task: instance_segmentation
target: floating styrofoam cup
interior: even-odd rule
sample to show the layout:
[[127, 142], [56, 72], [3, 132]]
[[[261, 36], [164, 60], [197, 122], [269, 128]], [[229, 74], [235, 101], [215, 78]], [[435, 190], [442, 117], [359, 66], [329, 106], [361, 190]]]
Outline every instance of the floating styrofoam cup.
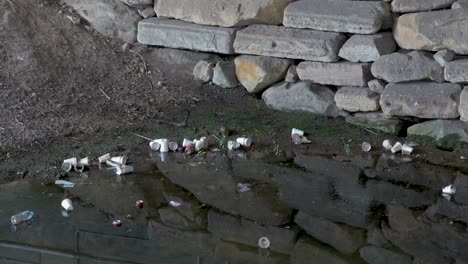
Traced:
[[82, 159], [81, 159], [77, 162], [85, 166], [89, 166], [90, 164], [89, 158], [87, 157]]
[[402, 150], [401, 150], [403, 154], [405, 154], [409, 155], [413, 152], [414, 148], [406, 144], [405, 143], [402, 147]]
[[456, 193], [456, 187], [452, 185], [451, 185], [444, 187], [442, 190], [442, 191], [444, 194], [448, 194], [452, 195]]
[[361, 146], [361, 147], [364, 152], [368, 152], [370, 151], [372, 147], [371, 144], [367, 142], [363, 142]]
[[245, 147], [250, 147], [252, 143], [252, 140], [249, 138], [237, 138], [237, 140], [236, 141], [241, 145]]
[[171, 151], [175, 151], [173, 152], [177, 151], [178, 147], [178, 143], [173, 141], [172, 141], [168, 143], [168, 147]]
[[236, 150], [240, 148], [240, 143], [235, 141], [228, 141], [228, 144], [227, 145], [229, 150]]
[[108, 160], [107, 162], [106, 160], [106, 164], [109, 166], [116, 168], [121, 166], [122, 165], [118, 163], [111, 160]]
[[120, 164], [122, 165], [126, 165], [127, 161], [128, 158], [125, 156], [115, 156], [117, 157], [112, 157], [110, 160]]
[[110, 161], [111, 157], [109, 153], [108, 153], [104, 155], [103, 155], [98, 158], [99, 163], [104, 164], [102, 163], [106, 163], [109, 159]]
[[74, 210], [72, 201], [69, 199], [65, 199], [61, 202], [61, 206], [68, 212], [72, 211]]
[[64, 171], [69, 172], [72, 170], [73, 166], [72, 164], [68, 162], [65, 162], [61, 165], [63, 166], [61, 166]]
[[194, 142], [190, 140], [186, 139], [184, 139], [182, 145], [182, 147], [186, 147], [190, 144], [193, 144]]
[[166, 162], [169, 154], [167, 153], [169, 152], [164, 152], [160, 153], [160, 158], [162, 162]]
[[78, 163], [73, 166], [75, 171], [78, 172], [83, 172], [85, 168], [85, 166], [83, 164], [79, 163]]
[[382, 145], [385, 150], [391, 150], [392, 148], [392, 144], [390, 140], [387, 139], [383, 141]]
[[129, 174], [134, 172], [134, 170], [133, 166], [125, 165], [123, 165], [119, 167], [116, 167], [116, 174], [119, 175]]
[[404, 146], [399, 142], [398, 142], [391, 148], [391, 152], [395, 154], [396, 153], [402, 150], [402, 146]]
[[302, 137], [304, 136], [304, 131], [294, 128], [293, 128], [291, 132], [291, 136], [295, 134], [297, 134]]
[[195, 145], [194, 143], [190, 143], [186, 145], [185, 148], [185, 153], [189, 155], [193, 154], [195, 151]]
[[169, 152], [169, 141], [166, 139], [165, 139], [161, 141], [160, 144], [161, 145], [160, 148], [160, 152], [164, 153], [165, 152]]
[[195, 151], [197, 152], [203, 150], [205, 147], [204, 141], [203, 143], [201, 140], [196, 140], [194, 141], [195, 145]]
[[149, 144], [151, 149], [154, 151], [158, 151], [159, 150], [161, 145], [160, 144], [158, 141], [151, 141]]
[[72, 157], [74, 158], [70, 158], [63, 161], [63, 163], [71, 163], [69, 164], [74, 165], [78, 163], [78, 161], [76, 157]]
[[258, 242], [258, 246], [263, 249], [265, 249], [269, 248], [270, 244], [270, 242], [268, 238], [266, 237], [261, 237]]

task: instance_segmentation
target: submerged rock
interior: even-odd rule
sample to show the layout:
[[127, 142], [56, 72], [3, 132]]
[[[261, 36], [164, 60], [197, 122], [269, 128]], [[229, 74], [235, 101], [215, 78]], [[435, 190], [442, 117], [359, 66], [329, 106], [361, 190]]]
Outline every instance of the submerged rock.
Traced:
[[346, 117], [346, 122], [350, 123], [350, 124], [367, 128], [372, 129], [378, 130], [392, 135], [398, 135], [402, 129], [404, 122], [399, 119], [386, 117], [383, 113], [379, 112], [373, 113], [358, 113]]

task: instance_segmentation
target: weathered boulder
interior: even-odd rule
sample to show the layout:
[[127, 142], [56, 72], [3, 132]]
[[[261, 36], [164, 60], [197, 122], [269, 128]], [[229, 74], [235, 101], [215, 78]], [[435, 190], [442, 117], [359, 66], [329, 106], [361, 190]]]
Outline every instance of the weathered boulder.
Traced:
[[295, 218], [295, 222], [310, 235], [318, 240], [330, 245], [342, 252], [346, 254], [351, 254], [358, 250], [364, 243], [365, 239], [365, 230], [356, 228], [341, 224], [337, 224], [329, 220], [322, 218], [308, 215], [300, 211]]
[[458, 108], [461, 89], [459, 85], [447, 83], [415, 82], [410, 83], [392, 84], [387, 85], [381, 96], [380, 103], [384, 114], [398, 116], [412, 116], [421, 118], [444, 119], [459, 118]]
[[382, 93], [385, 87], [385, 82], [379, 79], [375, 79], [368, 82], [368, 86], [371, 91], [377, 93]]
[[390, 13], [388, 8], [386, 7], [387, 3], [379, 2], [344, 1], [324, 0], [302, 0], [291, 3], [285, 10], [283, 24], [288, 27], [301, 28], [307, 28], [325, 31], [344, 32], [362, 34], [373, 34], [383, 28], [384, 20], [388, 18]]
[[154, 7], [158, 17], [166, 17], [179, 19], [199, 24], [226, 27], [233, 27], [244, 26], [254, 24], [270, 24], [279, 25], [282, 21], [284, 9], [292, 0], [252, 0], [248, 1], [242, 0], [158, 0]]
[[152, 6], [154, 4], [154, 0], [119, 0], [131, 7], [141, 7]]
[[451, 8], [454, 9], [464, 8], [468, 8], [468, 0], [459, 0], [453, 3]]
[[77, 11], [83, 18], [87, 20], [96, 31], [106, 36], [118, 38], [128, 43], [132, 43], [136, 42], [137, 36], [137, 25], [141, 18], [136, 12], [119, 0], [64, 0], [65, 3]]
[[269, 107], [280, 110], [291, 111], [301, 111], [330, 116], [334, 116], [334, 117], [343, 115], [345, 114], [336, 107], [334, 100], [334, 92], [326, 86], [306, 82], [290, 83], [285, 82], [272, 86], [263, 93], [262, 98]]
[[377, 130], [393, 135], [398, 135], [403, 127], [403, 121], [394, 118], [390, 118], [386, 117], [383, 113], [357, 113], [346, 117], [346, 122], [354, 125], [368, 128]]
[[404, 14], [398, 18], [394, 32], [394, 36], [397, 43], [401, 48], [408, 49], [413, 49], [435, 51], [445, 49], [449, 49], [459, 54], [468, 54], [468, 34], [463, 34], [468, 31], [468, 23], [465, 22], [468, 18], [468, 9], [462, 8], [461, 9], [437, 11], [420, 13]]
[[426, 136], [439, 140], [444, 138], [450, 135], [457, 135], [462, 142], [468, 142], [468, 124], [457, 120], [434, 120], [417, 124], [409, 127], [407, 131], [408, 135]]
[[433, 56], [436, 61], [443, 67], [445, 67], [446, 64], [454, 59], [455, 55], [455, 53], [454, 52], [450, 50], [445, 49], [439, 51]]
[[300, 238], [295, 247], [291, 255], [291, 264], [310, 264], [312, 259], [316, 263], [350, 264], [345, 258], [338, 256], [336, 251], [330, 249], [314, 241], [308, 237], [304, 237]]
[[417, 12], [422, 11], [426, 11], [436, 9], [440, 9], [450, 7], [455, 0], [427, 0], [423, 1], [417, 0], [393, 0], [391, 4], [392, 10], [393, 12], [404, 13]]
[[156, 15], [153, 8], [151, 7], [146, 7], [148, 8], [140, 9], [138, 10], [138, 14], [144, 19], [145, 19], [156, 16]]
[[168, 47], [211, 52], [226, 54], [230, 54], [234, 53], [233, 44], [237, 29], [214, 27], [199, 25], [177, 20], [162, 19], [153, 17], [148, 19], [142, 20], [138, 25], [138, 42], [142, 44]]
[[444, 77], [445, 75], [445, 80], [454, 83], [468, 83], [468, 58], [464, 58], [464, 59], [455, 60], [450, 62], [446, 64], [445, 68]]
[[298, 233], [298, 229], [289, 229], [270, 226], [264, 226], [249, 220], [242, 218], [237, 218], [230, 215], [218, 213], [212, 210], [208, 214], [208, 230], [216, 236], [224, 240], [237, 242], [243, 244], [258, 247], [258, 242], [261, 237], [268, 237], [271, 243], [270, 249], [274, 251], [289, 254], [291, 253], [297, 240]]
[[268, 25], [252, 25], [242, 30], [238, 31], [234, 44], [234, 48], [237, 53], [244, 54], [260, 55], [287, 58], [329, 62], [339, 61], [338, 52], [340, 48], [346, 40], [345, 34], [330, 32], [325, 32], [313, 30], [299, 29]]
[[235, 59], [236, 72], [237, 78], [242, 85], [246, 88], [249, 93], [257, 93], [262, 91], [269, 86], [279, 81], [284, 79], [287, 70], [292, 63], [292, 60], [278, 58], [261, 56], [241, 55]]
[[297, 71], [300, 79], [303, 80], [323, 84], [342, 86], [358, 86], [362, 87], [367, 86], [367, 83], [373, 78], [370, 71], [371, 65], [367, 63], [353, 63], [349, 62], [327, 63], [305, 61], [307, 62], [301, 62], [297, 67]]
[[296, 65], [291, 65], [288, 70], [285, 77], [285, 82], [291, 82], [293, 83], [299, 80], [296, 68]]
[[371, 70], [373, 75], [388, 82], [400, 82], [422, 80], [430, 79], [439, 82], [444, 82], [443, 75], [444, 69], [434, 60], [431, 53], [423, 51], [413, 51], [408, 54], [404, 54], [398, 52], [382, 56], [372, 64]]
[[463, 121], [468, 122], [468, 86], [465, 86], [461, 93], [460, 98], [459, 111], [460, 115], [460, 119]]
[[225, 88], [234, 88], [238, 86], [238, 81], [236, 75], [236, 67], [233, 61], [221, 61], [216, 64], [216, 65], [213, 71], [213, 78], [212, 80], [214, 84], [220, 87]]
[[373, 246], [366, 246], [361, 249], [360, 252], [361, 257], [369, 264], [412, 264], [412, 257], [404, 253], [382, 248], [377, 247]]
[[204, 82], [210, 82], [213, 78], [213, 72], [217, 62], [205, 60], [202, 60], [198, 62], [194, 68], [193, 73], [194, 79], [203, 81]]
[[393, 38], [393, 36], [390, 32], [381, 33], [372, 35], [355, 35], [348, 39], [339, 52], [340, 57], [353, 62], [372, 62], [377, 60], [380, 56], [394, 52], [396, 49], [396, 44]]
[[380, 108], [379, 102], [380, 96], [372, 91], [366, 87], [344, 87], [335, 92], [335, 102], [338, 108], [344, 110], [351, 112], [367, 112], [378, 111]]

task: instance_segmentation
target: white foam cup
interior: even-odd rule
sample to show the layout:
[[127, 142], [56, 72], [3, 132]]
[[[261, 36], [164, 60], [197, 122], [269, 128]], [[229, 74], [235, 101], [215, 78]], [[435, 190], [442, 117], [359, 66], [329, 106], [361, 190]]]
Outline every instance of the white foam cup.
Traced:
[[398, 142], [391, 148], [391, 152], [395, 154], [396, 153], [402, 150], [402, 144], [399, 142]]
[[109, 153], [108, 153], [104, 155], [103, 155], [98, 158], [99, 163], [106, 163], [111, 158]]
[[194, 141], [195, 145], [195, 151], [197, 152], [203, 149], [204, 149], [205, 145], [201, 140], [196, 140]]
[[87, 157], [82, 159], [81, 159], [77, 162], [85, 166], [89, 166], [90, 165], [89, 158]]
[[240, 143], [235, 141], [228, 141], [228, 144], [227, 145], [229, 150], [236, 150], [240, 148]]
[[188, 139], [184, 139], [182, 144], [182, 148], [183, 146], [184, 148], [188, 146], [187, 145], [191, 144], [195, 143], [194, 142]]
[[252, 143], [252, 140], [249, 138], [238, 138], [236, 141], [243, 146], [248, 147], [250, 147]]
[[383, 141], [382, 145], [385, 150], [391, 150], [392, 148], [392, 144], [390, 140], [387, 139]]
[[151, 141], [149, 144], [151, 149], [155, 151], [158, 151], [159, 150], [161, 145], [160, 144], [158, 141]]
[[405, 143], [402, 147], [402, 153], [405, 154], [409, 155], [413, 152], [414, 148], [406, 144]]
[[161, 141], [160, 144], [161, 145], [160, 148], [160, 152], [169, 152], [169, 141], [166, 139], [165, 139]]
[[63, 208], [64, 209], [68, 212], [72, 211], [74, 210], [72, 201], [69, 199], [64, 199], [61, 203], [61, 205]]
[[302, 137], [303, 135], [304, 137], [304, 131], [294, 128], [293, 128], [291, 132], [291, 135], [296, 134], [297, 134]]
[[83, 164], [79, 163], [78, 163], [73, 166], [75, 171], [78, 172], [83, 172], [85, 168], [85, 166]]
[[74, 165], [78, 163], [78, 161], [76, 157], [72, 157], [74, 158], [70, 158], [63, 161], [65, 163], [71, 163], [69, 164]]
[[168, 143], [168, 148], [172, 151], [177, 151], [178, 147], [178, 143], [173, 141], [172, 141]]
[[125, 165], [127, 162], [127, 157], [125, 156], [115, 156], [117, 157], [112, 157], [110, 160], [120, 164], [123, 165]]
[[134, 172], [134, 170], [133, 166], [125, 165], [121, 165], [123, 166], [117, 167], [116, 172], [117, 175], [120, 175], [132, 173]]
[[364, 152], [368, 152], [370, 151], [372, 147], [371, 144], [367, 142], [363, 142], [361, 146], [361, 147]]
[[70, 172], [73, 166], [71, 163], [65, 162], [62, 164], [62, 169], [67, 172]]

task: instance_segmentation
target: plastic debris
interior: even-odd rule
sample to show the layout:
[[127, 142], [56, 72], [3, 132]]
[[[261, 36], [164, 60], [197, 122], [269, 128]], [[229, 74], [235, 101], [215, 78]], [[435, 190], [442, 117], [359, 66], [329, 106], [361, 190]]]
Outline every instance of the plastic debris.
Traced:
[[72, 201], [69, 199], [64, 199], [61, 203], [61, 205], [65, 211], [70, 212], [74, 210]]
[[291, 132], [291, 139], [293, 144], [297, 145], [304, 144], [309, 144], [313, 142], [309, 140], [304, 136], [304, 131], [294, 128], [293, 128]]
[[414, 148], [406, 144], [405, 143], [402, 147], [401, 152], [402, 150], [402, 154], [406, 155], [410, 155], [413, 152]]
[[301, 137], [305, 136], [304, 135], [304, 131], [294, 128], [293, 128], [291, 132], [291, 135], [297, 134], [298, 135]]
[[447, 186], [442, 189], [442, 193], [445, 194], [447, 194], [452, 195], [456, 193], [456, 187], [453, 185], [449, 185]]
[[75, 184], [75, 183], [67, 181], [61, 180], [56, 180], [55, 183], [57, 185], [63, 185], [64, 188], [73, 188]]
[[127, 161], [128, 158], [125, 156], [115, 156], [117, 157], [112, 157], [110, 160], [117, 163], [122, 165], [126, 165]]
[[122, 225], [122, 224], [121, 220], [114, 220], [112, 223], [113, 226], [116, 227], [121, 227]]
[[390, 140], [387, 139], [383, 141], [382, 145], [385, 150], [391, 150], [392, 148], [392, 144]]
[[252, 139], [248, 138], [237, 138], [236, 142], [237, 142], [241, 145], [245, 147], [250, 147], [252, 144]]
[[301, 139], [301, 144], [311, 144], [312, 142], [312, 141], [307, 139], [307, 137], [303, 136]]
[[86, 166], [86, 167], [90, 165], [90, 162], [88, 157], [84, 158], [83, 158], [78, 161], [78, 163], [84, 165], [82, 166]]
[[34, 218], [35, 214], [33, 211], [28, 210], [18, 214], [12, 216], [11, 219], [11, 223], [14, 225], [16, 225], [26, 221], [28, 221]]
[[168, 143], [168, 146], [169, 150], [174, 151], [174, 152], [177, 151], [178, 147], [178, 143], [173, 141], [172, 141]]
[[143, 200], [139, 200], [137, 201], [136, 201], [135, 205], [136, 207], [141, 209], [142, 208], [144, 207], [144, 201]]
[[76, 157], [71, 158], [67, 159], [66, 159], [62, 162], [65, 163], [71, 163], [69, 164], [74, 165], [78, 163], [78, 161]]
[[160, 144], [156, 139], [155, 141], [151, 141], [149, 144], [150, 148], [154, 151], [158, 151], [159, 150], [161, 145]]
[[194, 144], [194, 142], [190, 140], [186, 139], [184, 139], [182, 144], [182, 148], [183, 146], [184, 148], [191, 144]]
[[238, 189], [239, 187], [238, 192], [242, 193], [245, 192], [252, 190], [251, 189], [250, 187], [253, 185], [246, 183], [238, 183], [237, 185]]
[[169, 204], [170, 205], [173, 207], [177, 207], [176, 208], [181, 206], [183, 204], [175, 201], [170, 201]]
[[108, 160], [107, 162], [106, 160], [106, 164], [109, 166], [116, 168], [120, 167], [120, 164], [114, 161], [110, 160]]
[[394, 154], [402, 150], [402, 146], [404, 146], [399, 142], [398, 142], [391, 148], [391, 152]]
[[235, 141], [228, 141], [228, 144], [227, 145], [229, 150], [236, 150], [240, 148], [240, 143]]
[[110, 160], [111, 157], [109, 153], [108, 153], [104, 155], [103, 155], [98, 158], [99, 163], [104, 164], [102, 163], [106, 163], [109, 159]]
[[61, 167], [65, 172], [70, 172], [73, 167], [73, 165], [72, 164], [68, 162], [64, 162]]
[[129, 174], [134, 172], [134, 170], [133, 166], [125, 165], [120, 166], [116, 167], [116, 174], [119, 175]]
[[270, 242], [268, 238], [266, 237], [261, 237], [258, 242], [258, 246], [263, 249], [265, 249], [269, 248], [270, 244]]
[[85, 166], [83, 164], [79, 163], [78, 163], [73, 166], [75, 171], [78, 172], [83, 172], [85, 168]]
[[363, 142], [361, 146], [361, 147], [364, 152], [368, 152], [370, 151], [372, 147], [371, 144], [367, 142]]

